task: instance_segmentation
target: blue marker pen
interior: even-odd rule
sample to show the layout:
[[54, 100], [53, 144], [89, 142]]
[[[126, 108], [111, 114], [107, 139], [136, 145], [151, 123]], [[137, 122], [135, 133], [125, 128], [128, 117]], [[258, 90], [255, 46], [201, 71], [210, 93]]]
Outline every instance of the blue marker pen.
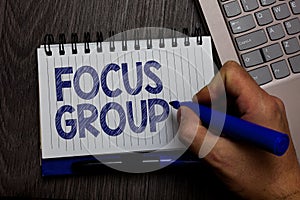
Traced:
[[[209, 108], [205, 106], [192, 102], [185, 102], [173, 101], [169, 104], [177, 110], [180, 106], [185, 106], [189, 108], [194, 111], [201, 120], [204, 125], [209, 125], [213, 128], [219, 125], [213, 122], [221, 119], [225, 119], [223, 129], [222, 131], [225, 135], [234, 139], [241, 140], [274, 154], [280, 156], [284, 154], [288, 148], [289, 144], [289, 139], [288, 135], [247, 121], [241, 119]], [[214, 115], [214, 121], [211, 121], [211, 116]]]

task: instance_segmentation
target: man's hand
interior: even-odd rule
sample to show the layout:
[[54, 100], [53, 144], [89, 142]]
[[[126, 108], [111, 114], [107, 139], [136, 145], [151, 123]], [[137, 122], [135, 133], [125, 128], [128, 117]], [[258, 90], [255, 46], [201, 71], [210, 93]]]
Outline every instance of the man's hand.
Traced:
[[[204, 159], [215, 169], [215, 171], [230, 189], [244, 198], [251, 199], [300, 199], [300, 168], [298, 163], [293, 145], [291, 139], [289, 148], [283, 156], [279, 157], [263, 151], [247, 144], [234, 141], [224, 137], [220, 137], [214, 147]], [[193, 97], [193, 101], [203, 104], [209, 105], [213, 102], [218, 102], [219, 98], [224, 95], [221, 88], [225, 86], [226, 96], [227, 94], [228, 111], [245, 120], [279, 131], [290, 135], [290, 133], [284, 106], [281, 100], [268, 94], [257, 85], [256, 83], [244, 69], [236, 63], [231, 61], [226, 63], [219, 72], [222, 79], [214, 78], [211, 83], [200, 91]], [[191, 110], [186, 107], [181, 107], [178, 113], [179, 129], [179, 133], [183, 141], [189, 141], [191, 144], [190, 148], [194, 153], [199, 154], [200, 148], [207, 133], [207, 129], [202, 126], [198, 118]], [[211, 135], [207, 137], [215, 137]]]

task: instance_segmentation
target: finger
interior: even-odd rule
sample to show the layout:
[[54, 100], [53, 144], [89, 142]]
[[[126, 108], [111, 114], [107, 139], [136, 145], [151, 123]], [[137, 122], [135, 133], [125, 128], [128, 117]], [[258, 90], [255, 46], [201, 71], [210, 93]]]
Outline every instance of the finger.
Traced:
[[225, 138], [219, 137], [213, 134], [206, 128], [202, 126], [201, 122], [198, 117], [193, 111], [186, 107], [182, 106], [179, 110], [178, 115], [179, 126], [178, 133], [182, 142], [189, 147], [192, 152], [196, 154], [200, 158], [202, 158], [215, 168], [219, 169], [225, 166], [230, 164], [230, 159], [236, 159], [235, 156], [239, 156], [241, 153], [241, 147], [237, 144]]
[[[193, 111], [188, 108], [184, 106], [181, 106], [177, 114], [179, 125], [178, 133], [181, 140], [186, 146], [189, 146], [191, 151], [196, 154], [199, 158], [203, 158], [207, 155], [211, 153], [211, 151], [214, 151], [219, 152], [221, 151], [217, 148], [224, 146], [219, 144], [216, 149], [216, 147], [215, 146], [219, 139], [223, 140], [210, 132], [206, 127], [202, 126], [202, 124], [199, 118]], [[208, 157], [208, 161], [213, 161], [213, 159], [209, 159], [211, 157]], [[211, 154], [215, 156], [215, 153]]]
[[212, 150], [214, 145], [217, 141], [218, 137], [212, 134], [208, 131], [206, 127], [202, 126], [202, 124], [199, 118], [193, 111], [188, 108], [184, 106], [180, 107], [178, 114], [179, 124], [179, 126], [178, 133], [181, 140], [185, 145], [190, 147], [190, 150], [196, 154], [199, 158], [203, 158], [204, 157]]
[[195, 142], [194, 147], [200, 147], [202, 142], [202, 138], [196, 138], [197, 132], [202, 130], [197, 130], [202, 127], [202, 124], [199, 118], [192, 110], [187, 107], [183, 106], [181, 106], [178, 111], [177, 114], [177, 119], [179, 123], [178, 133], [182, 142], [187, 146], [189, 146], [193, 144], [193, 142]]
[[231, 61], [224, 64], [220, 71], [213, 79], [209, 85], [201, 90], [194, 96], [193, 101], [197, 100], [200, 103], [206, 104], [213, 101], [217, 101], [220, 97], [225, 95], [225, 90], [228, 96], [234, 99], [241, 113], [245, 113], [251, 109], [261, 105], [257, 105], [258, 102], [261, 102], [262, 98], [264, 98], [269, 95], [265, 91], [261, 89], [248, 73], [238, 64], [235, 62]]

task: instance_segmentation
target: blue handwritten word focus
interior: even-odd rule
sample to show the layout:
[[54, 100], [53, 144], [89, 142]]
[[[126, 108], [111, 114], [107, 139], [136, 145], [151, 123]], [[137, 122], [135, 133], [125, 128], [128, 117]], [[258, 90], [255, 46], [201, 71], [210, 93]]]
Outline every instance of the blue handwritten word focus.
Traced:
[[[169, 105], [165, 100], [157, 98], [141, 99], [140, 102], [140, 113], [141, 119], [139, 124], [136, 124], [133, 114], [136, 105], [133, 105], [133, 101], [124, 101], [126, 105], [121, 105], [116, 102], [107, 102], [102, 108], [98, 108], [94, 105], [89, 103], [83, 103], [79, 104], [75, 107], [71, 105], [62, 105], [57, 111], [55, 117], [55, 124], [58, 135], [65, 139], [72, 139], [78, 131], [80, 139], [86, 137], [86, 130], [96, 137], [100, 134], [100, 131], [95, 128], [92, 124], [98, 120], [103, 131], [110, 136], [117, 136], [123, 133], [123, 132], [127, 123], [133, 133], [142, 133], [146, 128], [149, 125], [150, 132], [157, 132], [157, 124], [166, 120], [169, 115]], [[99, 93], [100, 88], [108, 98], [114, 98], [118, 97], [124, 93], [126, 94], [122, 99], [129, 95], [132, 96], [138, 96], [144, 88], [149, 94], [157, 95], [162, 92], [163, 88], [162, 82], [160, 79], [151, 69], [158, 70], [162, 67], [157, 61], [147, 61], [143, 67], [142, 62], [136, 62], [136, 72], [137, 78], [135, 87], [130, 86], [129, 79], [133, 77], [128, 75], [128, 63], [122, 63], [121, 66], [113, 63], [106, 65], [100, 74], [91, 66], [83, 66], [77, 69], [72, 80], [63, 80], [61, 75], [69, 75], [74, 73], [72, 66], [66, 67], [55, 68], [56, 99], [59, 103], [64, 101], [63, 91], [73, 88], [77, 96], [85, 100], [93, 100]], [[108, 74], [113, 73], [117, 73], [119, 70], [122, 74], [122, 79], [124, 87], [124, 91], [119, 88], [113, 89], [109, 88], [108, 83]], [[120, 119], [117, 127], [111, 128], [107, 122], [108, 111], [115, 111]], [[92, 79], [92, 89], [85, 91], [80, 84], [80, 80], [84, 74], [89, 75]], [[154, 87], [148, 84], [143, 88], [143, 77], [145, 73], [147, 79], [151, 80], [155, 83]], [[71, 114], [75, 112], [77, 117], [78, 118], [68, 119], [63, 116], [67, 113]], [[65, 119], [64, 125], [70, 127], [67, 133], [62, 126], [62, 119]], [[158, 107], [161, 107], [163, 112], [157, 113]], [[88, 111], [91, 114], [87, 117], [84, 113]]]

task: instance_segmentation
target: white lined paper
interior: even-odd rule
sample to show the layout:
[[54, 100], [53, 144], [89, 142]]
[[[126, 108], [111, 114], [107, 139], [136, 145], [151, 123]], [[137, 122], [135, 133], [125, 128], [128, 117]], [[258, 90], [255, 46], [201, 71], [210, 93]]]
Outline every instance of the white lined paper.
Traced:
[[[177, 99], [181, 101], [190, 100], [195, 93], [204, 86], [209, 83], [213, 76], [213, 64], [210, 37], [203, 37], [203, 45], [197, 45], [196, 38], [190, 38], [190, 46], [184, 46], [184, 38], [177, 38], [178, 47], [172, 47], [171, 39], [165, 39], [165, 48], [159, 48], [159, 40], [152, 39], [153, 49], [146, 49], [146, 40], [140, 40], [140, 50], [134, 50], [134, 41], [127, 41], [128, 51], [122, 51], [122, 43], [115, 40], [115, 51], [110, 53], [109, 42], [102, 42], [103, 52], [96, 52], [96, 43], [90, 43], [91, 54], [84, 54], [83, 49], [83, 44], [77, 44], [78, 54], [74, 55], [71, 52], [71, 45], [65, 45], [66, 55], [59, 55], [58, 50], [58, 45], [51, 46], [53, 56], [46, 56], [43, 46], [38, 49], [39, 84], [40, 98], [40, 113], [42, 158], [48, 158], [78, 156], [84, 155], [118, 153], [128, 151], [141, 151], [154, 150], [162, 148], [170, 142], [173, 142], [170, 148], [179, 148], [180, 142], [172, 139], [176, 134], [177, 128], [176, 111], [170, 107], [168, 118], [162, 122], [156, 124], [156, 132], [150, 132], [148, 100], [155, 98], [162, 99], [167, 102]], [[116, 72], [109, 72], [108, 76], [107, 86], [113, 90], [119, 88], [122, 92], [120, 96], [111, 98], [106, 96], [101, 87], [101, 74], [104, 68], [112, 62], [118, 65], [122, 68], [121, 63], [127, 63], [128, 67], [129, 79], [130, 86], [134, 88], [137, 82], [136, 62], [142, 62], [143, 82], [142, 91], [136, 95], [131, 95], [127, 94], [123, 82], [121, 69]], [[109, 136], [101, 129], [100, 120], [100, 114], [102, 107], [110, 102], [115, 102], [122, 106], [124, 110], [126, 118], [126, 123], [123, 133], [117, 136]], [[97, 71], [99, 78], [99, 92], [95, 97], [89, 100], [82, 99], [76, 94], [73, 83], [74, 75], [78, 69], [83, 66], [91, 66]], [[82, 103], [91, 104], [97, 108], [98, 112], [98, 117], [91, 125], [99, 131], [99, 135], [96, 137], [87, 130], [85, 130], [85, 137], [79, 138], [77, 106]], [[67, 140], [59, 136], [56, 129], [55, 118], [57, 110], [64, 105], [71, 105], [76, 111], [64, 114], [61, 121], [62, 126], [65, 131], [70, 131], [70, 127], [66, 125], [65, 121], [69, 119], [73, 119], [77, 120], [77, 131], [73, 139]], [[147, 119], [147, 125], [145, 129], [142, 133], [135, 133], [131, 131], [128, 122], [128, 117], [126, 107], [126, 101], [132, 101], [133, 113], [135, 125], [139, 125], [141, 121], [141, 100], [146, 100], [148, 112]], [[144, 72], [144, 67], [145, 63], [153, 60], [157, 62], [162, 66], [158, 69], [151, 68], [151, 71], [162, 81], [163, 89], [159, 94], [151, 94], [145, 90], [145, 85], [150, 84], [153, 88], [155, 84]], [[64, 101], [56, 101], [55, 68], [61, 68], [63, 67], [72, 67], [74, 73], [62, 75], [62, 81], [71, 81], [71, 88], [63, 88], [62, 90]], [[112, 110], [108, 112], [106, 122], [110, 128], [114, 128], [119, 121], [117, 113]], [[83, 91], [87, 91], [93, 87], [93, 82], [91, 78], [85, 78], [79, 81]], [[157, 114], [162, 111], [162, 107], [155, 107]], [[89, 111], [84, 114], [84, 117], [89, 117]], [[82, 77], [89, 77], [85, 73]]]

